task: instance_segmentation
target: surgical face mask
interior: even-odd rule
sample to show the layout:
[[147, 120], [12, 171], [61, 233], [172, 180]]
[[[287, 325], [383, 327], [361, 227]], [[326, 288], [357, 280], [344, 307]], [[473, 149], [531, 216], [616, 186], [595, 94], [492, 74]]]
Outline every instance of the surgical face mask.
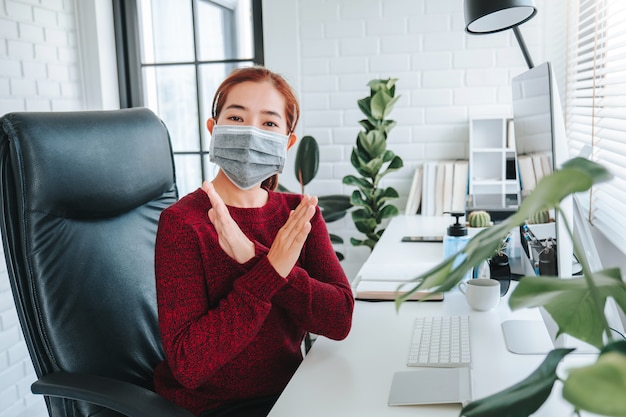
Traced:
[[211, 138], [210, 149], [210, 161], [218, 165], [230, 180], [239, 188], [243, 190], [250, 189], [273, 175], [282, 172], [285, 161], [289, 136], [267, 131], [250, 126], [215, 125]]

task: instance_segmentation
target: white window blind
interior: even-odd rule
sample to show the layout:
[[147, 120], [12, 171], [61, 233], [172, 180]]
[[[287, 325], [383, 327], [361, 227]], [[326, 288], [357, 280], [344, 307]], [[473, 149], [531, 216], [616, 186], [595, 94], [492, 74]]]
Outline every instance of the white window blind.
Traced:
[[586, 144], [591, 150], [590, 159], [603, 165], [611, 171], [615, 177], [612, 181], [596, 186], [581, 200], [588, 211], [589, 220], [614, 244], [623, 250], [626, 246], [626, 23], [626, 0], [578, 0], [568, 2], [568, 27], [567, 70], [565, 112], [566, 125], [572, 157], [578, 155]]

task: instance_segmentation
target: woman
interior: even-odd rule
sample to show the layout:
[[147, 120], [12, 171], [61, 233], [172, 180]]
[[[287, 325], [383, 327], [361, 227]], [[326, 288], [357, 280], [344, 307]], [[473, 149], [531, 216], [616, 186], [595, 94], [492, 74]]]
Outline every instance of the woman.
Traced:
[[266, 415], [302, 360], [301, 343], [307, 331], [341, 341], [349, 333], [354, 302], [350, 286], [335, 254], [315, 197], [275, 192], [278, 172], [282, 171], [286, 151], [295, 141], [294, 131], [299, 117], [299, 105], [291, 89], [282, 77], [262, 67], [250, 67], [236, 70], [222, 82], [215, 95], [212, 116], [206, 123], [211, 135], [210, 159], [220, 167], [217, 177], [164, 211], [160, 219], [156, 245], [155, 263], [159, 322], [166, 359], [155, 369], [155, 387], [158, 393], [196, 414], [205, 416]]

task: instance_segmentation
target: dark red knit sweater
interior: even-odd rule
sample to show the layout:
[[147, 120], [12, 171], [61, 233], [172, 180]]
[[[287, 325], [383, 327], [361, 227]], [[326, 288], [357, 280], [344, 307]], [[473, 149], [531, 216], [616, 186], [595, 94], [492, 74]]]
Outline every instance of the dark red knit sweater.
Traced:
[[155, 261], [159, 322], [166, 359], [155, 369], [155, 387], [157, 392], [195, 414], [243, 399], [280, 394], [302, 360], [300, 346], [306, 331], [338, 340], [346, 337], [350, 329], [354, 302], [349, 283], [331, 245], [325, 223], [318, 208], [311, 222], [312, 228], [296, 265], [285, 280], [278, 275], [268, 261], [266, 255], [278, 230], [302, 198], [298, 195], [269, 192], [269, 199], [265, 207], [248, 209], [229, 207], [230, 214], [247, 236], [255, 243], [256, 257], [241, 266], [219, 247], [216, 231], [206, 215], [211, 205], [205, 192], [198, 189], [164, 211], [161, 216], [157, 235]]

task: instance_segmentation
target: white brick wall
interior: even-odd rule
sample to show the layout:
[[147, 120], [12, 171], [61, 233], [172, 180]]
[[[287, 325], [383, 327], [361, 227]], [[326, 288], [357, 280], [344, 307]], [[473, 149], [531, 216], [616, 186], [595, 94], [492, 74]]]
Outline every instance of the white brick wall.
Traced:
[[[83, 108], [82, 88], [80, 78], [79, 58], [75, 19], [75, 0], [0, 0], [0, 115], [15, 111], [77, 110]], [[3, 253], [0, 259], [0, 417], [47, 417], [43, 397], [30, 394], [30, 385], [36, 378], [18, 321], [9, 284]]]
[[[395, 204], [403, 210], [414, 167], [428, 160], [452, 158], [468, 158], [468, 119], [475, 116], [511, 114], [510, 80], [527, 67], [511, 31], [485, 36], [471, 36], [464, 32], [463, 0], [266, 0], [263, 8], [273, 8], [268, 14], [264, 13], [266, 65], [275, 70], [286, 74], [299, 90], [303, 110], [300, 135], [311, 135], [318, 139], [321, 149], [320, 173], [305, 191], [321, 195], [336, 193], [349, 195], [353, 189], [340, 184], [344, 175], [356, 173], [349, 160], [363, 114], [357, 109], [357, 100], [370, 94], [366, 83], [375, 78], [398, 78], [396, 92], [402, 96], [390, 117], [398, 122], [390, 136], [387, 146], [403, 158], [405, 168], [386, 177], [384, 186], [394, 186], [402, 196]], [[347, 256], [343, 264], [350, 279], [354, 276], [369, 253], [368, 249], [351, 247], [348, 237], [362, 237], [354, 227], [350, 217], [328, 225], [331, 231], [342, 236], [347, 242], [340, 250]], [[535, 2], [540, 13], [521, 28], [534, 62], [540, 63], [546, 60], [541, 41], [545, 23], [544, 0]], [[279, 37], [293, 36], [297, 41], [290, 54], [279, 53], [272, 48], [286, 49]], [[273, 10], [296, 10], [296, 16], [287, 17]], [[288, 166], [283, 177], [287, 186], [293, 168]], [[273, 27], [281, 28], [280, 33], [266, 33]], [[296, 19], [290, 26], [285, 23], [286, 19]]]

